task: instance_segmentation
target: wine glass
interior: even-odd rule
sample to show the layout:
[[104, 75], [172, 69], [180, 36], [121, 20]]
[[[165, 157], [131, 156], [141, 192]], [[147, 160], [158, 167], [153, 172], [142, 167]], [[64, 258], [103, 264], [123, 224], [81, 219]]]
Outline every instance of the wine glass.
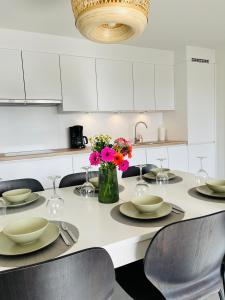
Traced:
[[83, 197], [87, 198], [89, 197], [93, 197], [95, 192], [95, 188], [91, 182], [89, 182], [89, 171], [91, 167], [92, 166], [86, 166], [82, 168], [86, 173], [86, 179], [85, 183], [81, 186], [80, 193]]
[[60, 176], [56, 175], [55, 175], [47, 177], [51, 180], [52, 180], [53, 188], [53, 193], [51, 197], [47, 202], [46, 206], [49, 214], [53, 219], [60, 217], [62, 214], [63, 213], [64, 201], [57, 193], [56, 190], [56, 180], [60, 178]]
[[163, 170], [163, 161], [167, 160], [165, 159], [167, 158], [158, 158], [160, 159], [156, 159], [160, 162], [160, 169], [156, 176], [156, 183], [160, 185], [163, 185], [168, 184], [169, 181], [168, 172]]
[[139, 167], [140, 171], [140, 178], [137, 183], [136, 186], [136, 193], [135, 191], [136, 197], [141, 197], [145, 194], [146, 194], [149, 188], [149, 184], [143, 179], [143, 174], [142, 170], [145, 165], [139, 165], [136, 167]]
[[206, 171], [205, 169], [204, 171], [203, 164], [203, 160], [208, 157], [200, 156], [198, 157], [197, 157], [200, 161], [200, 168], [196, 174], [195, 177], [196, 183], [199, 185], [204, 185], [208, 178], [209, 177], [207, 172]]

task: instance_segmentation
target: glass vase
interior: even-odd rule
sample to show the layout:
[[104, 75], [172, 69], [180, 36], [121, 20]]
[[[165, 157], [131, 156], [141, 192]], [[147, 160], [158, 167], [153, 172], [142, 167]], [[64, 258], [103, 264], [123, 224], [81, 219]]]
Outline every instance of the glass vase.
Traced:
[[115, 168], [111, 168], [103, 167], [105, 168], [100, 167], [99, 170], [99, 189], [98, 198], [99, 202], [108, 204], [117, 202], [119, 199], [119, 191], [117, 175], [116, 166]]

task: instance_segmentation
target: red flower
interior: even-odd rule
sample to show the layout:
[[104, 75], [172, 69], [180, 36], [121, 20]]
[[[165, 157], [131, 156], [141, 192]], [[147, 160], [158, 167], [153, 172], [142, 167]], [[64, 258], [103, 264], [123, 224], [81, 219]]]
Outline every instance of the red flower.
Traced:
[[122, 162], [124, 158], [122, 154], [118, 152], [114, 155], [114, 158], [113, 163], [116, 165], [120, 165]]

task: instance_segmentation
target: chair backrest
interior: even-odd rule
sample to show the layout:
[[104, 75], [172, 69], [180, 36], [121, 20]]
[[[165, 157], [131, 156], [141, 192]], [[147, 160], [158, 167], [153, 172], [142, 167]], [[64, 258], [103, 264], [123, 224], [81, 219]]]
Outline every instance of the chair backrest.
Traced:
[[28, 188], [32, 190], [32, 192], [34, 192], [43, 191], [44, 189], [42, 185], [38, 180], [30, 178], [22, 178], [24, 179], [19, 179], [4, 181], [0, 181], [0, 196], [2, 196], [2, 193], [9, 190], [23, 188]]
[[[124, 178], [136, 176], [140, 175], [140, 171], [139, 167], [135, 166], [132, 166], [128, 168], [128, 170], [122, 173], [122, 178]], [[143, 166], [143, 171], [142, 169], [143, 174], [147, 173], [151, 171], [151, 169], [156, 168], [156, 166], [152, 164], [147, 164], [144, 168]]]
[[109, 254], [103, 248], [91, 248], [39, 264], [28, 266], [7, 271], [0, 272], [0, 299], [15, 300], [94, 300], [92, 299], [103, 300], [109, 299], [113, 292], [115, 280], [115, 275], [113, 265]]
[[182, 299], [199, 299], [206, 295], [219, 290], [221, 286], [221, 267], [225, 251], [225, 211], [194, 219], [190, 219], [169, 225], [160, 230], [153, 238], [146, 253], [144, 266], [145, 274], [149, 280], [163, 295], [167, 299], [179, 300]]
[[[81, 185], [86, 181], [86, 173], [84, 172], [80, 172], [82, 173], [76, 173], [67, 175], [61, 179], [59, 186], [59, 188], [63, 188], [72, 186]], [[98, 171], [90, 171], [89, 174], [89, 178], [96, 177], [98, 176]]]

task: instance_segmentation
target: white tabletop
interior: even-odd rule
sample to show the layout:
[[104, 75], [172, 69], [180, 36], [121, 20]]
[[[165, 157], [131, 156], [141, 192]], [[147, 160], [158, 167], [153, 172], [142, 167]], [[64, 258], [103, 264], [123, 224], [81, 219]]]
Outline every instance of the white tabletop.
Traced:
[[[113, 207], [123, 202], [129, 201], [134, 193], [136, 182], [136, 176], [131, 178], [121, 179], [119, 183], [126, 187], [124, 191], [120, 193], [120, 199], [119, 203], [111, 204], [102, 204], [98, 202], [97, 198], [91, 198], [87, 199], [79, 196], [73, 193], [74, 187], [59, 189], [58, 194], [65, 200], [64, 211], [62, 219], [75, 225], [79, 230], [80, 234], [79, 241], [64, 254], [75, 252], [87, 248], [96, 246], [105, 248], [111, 255], [115, 268], [137, 260], [143, 258], [147, 247], [151, 238], [160, 228], [151, 228], [130, 226], [118, 222], [111, 217], [110, 212]], [[183, 181], [175, 184], [170, 184], [166, 186], [166, 191], [164, 195], [164, 200], [178, 205], [186, 211], [184, 219], [197, 217], [216, 212], [221, 210], [225, 210], [225, 201], [210, 201], [197, 199], [190, 196], [187, 191], [196, 185], [194, 175], [181, 172], [174, 172], [179, 176], [183, 177]], [[8, 223], [12, 220], [26, 216], [40, 216], [49, 218], [45, 203], [39, 207], [6, 216], [4, 223]], [[154, 185], [150, 185], [150, 193], [154, 195], [162, 195], [160, 186]], [[47, 198], [51, 196], [52, 190], [47, 190], [38, 194], [40, 194]], [[0, 267], [0, 270], [6, 269]]]

